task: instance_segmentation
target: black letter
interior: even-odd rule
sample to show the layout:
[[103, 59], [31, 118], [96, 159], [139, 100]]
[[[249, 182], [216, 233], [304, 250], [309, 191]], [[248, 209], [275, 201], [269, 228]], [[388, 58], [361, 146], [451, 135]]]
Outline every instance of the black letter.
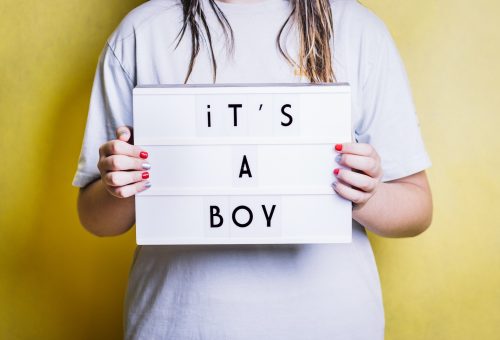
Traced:
[[240, 169], [239, 178], [241, 178], [243, 174], [247, 174], [251, 179], [252, 176], [249, 165], [245, 154], [243, 157], [242, 164]]
[[263, 210], [267, 223], [267, 227], [271, 227], [271, 220], [274, 213], [274, 212], [276, 205], [273, 205], [269, 216], [268, 217], [267, 211], [265, 205], [262, 205]]
[[[235, 208], [232, 214], [232, 219], [234, 223], [235, 224], [239, 227], [242, 228], [247, 227], [251, 223], [253, 219], [253, 215], [251, 210], [248, 207], [244, 206], [239, 206]], [[236, 213], [241, 209], [242, 209], [246, 210], [249, 214], [249, 219], [247, 223], [241, 224], [236, 221]]]
[[237, 126], [237, 109], [242, 107], [242, 104], [228, 104], [228, 108], [233, 108], [234, 120], [234, 126]]
[[292, 124], [293, 119], [291, 115], [286, 112], [285, 113], [285, 108], [291, 108], [291, 105], [289, 104], [284, 104], [281, 109], [281, 113], [289, 118], [289, 122], [287, 123], [281, 122], [281, 125], [284, 126], [288, 126]]
[[[211, 118], [210, 111], [208, 111], [207, 114], [208, 118], [207, 116], [208, 120], [208, 127], [211, 127]], [[210, 109], [210, 105], [207, 105], [207, 109]]]
[[[220, 214], [220, 208], [217, 206], [210, 206], [210, 215], [211, 213], [210, 220], [210, 227], [213, 228], [217, 228], [223, 225], [223, 218]], [[220, 220], [218, 224], [216, 226], [214, 223], [214, 216], [220, 217], [219, 218]], [[215, 212], [214, 214], [214, 210], [215, 208]]]

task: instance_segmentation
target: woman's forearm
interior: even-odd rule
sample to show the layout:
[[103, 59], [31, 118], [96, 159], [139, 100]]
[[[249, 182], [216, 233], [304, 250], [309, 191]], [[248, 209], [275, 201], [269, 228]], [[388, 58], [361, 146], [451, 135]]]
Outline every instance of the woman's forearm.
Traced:
[[79, 190], [78, 201], [78, 210], [80, 221], [85, 228], [90, 232], [98, 236], [115, 236], [126, 232], [135, 224], [135, 196], [131, 196], [126, 198], [119, 198], [112, 195], [108, 192], [103, 184], [101, 178]]
[[425, 231], [431, 223], [432, 217], [432, 200], [430, 192], [426, 186], [408, 182], [387, 182], [381, 183], [373, 197], [361, 206], [353, 207], [353, 218], [366, 228], [371, 231], [381, 236], [388, 237], [404, 237], [415, 236]]

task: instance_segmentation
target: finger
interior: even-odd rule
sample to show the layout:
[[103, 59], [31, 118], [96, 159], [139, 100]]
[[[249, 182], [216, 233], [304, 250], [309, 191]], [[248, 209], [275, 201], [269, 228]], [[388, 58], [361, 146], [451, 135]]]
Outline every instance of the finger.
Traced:
[[346, 169], [334, 169], [334, 173], [338, 179], [345, 183], [353, 186], [365, 192], [371, 192], [375, 189], [377, 184], [377, 180], [371, 177], [361, 173], [356, 172]]
[[132, 157], [123, 155], [112, 155], [102, 159], [99, 163], [99, 170], [104, 171], [114, 171], [137, 170], [148, 170], [152, 167], [149, 163], [137, 158]]
[[120, 198], [126, 198], [134, 195], [147, 189], [151, 187], [151, 183], [148, 181], [139, 181], [141, 182], [134, 183], [129, 185], [117, 187], [112, 187], [107, 189], [111, 192], [112, 196], [113, 195]]
[[134, 144], [134, 139], [133, 128], [130, 126], [121, 126], [116, 129], [116, 138], [123, 141], [127, 142], [130, 144]]
[[366, 156], [375, 158], [379, 157], [372, 145], [365, 143], [343, 143], [341, 144], [337, 144], [335, 145], [335, 149], [337, 152], [344, 153], [354, 154], [362, 156]]
[[332, 186], [337, 194], [346, 199], [347, 199], [356, 204], [361, 204], [365, 202], [369, 199], [370, 195], [370, 194], [358, 190], [338, 181], [332, 184]]
[[126, 126], [121, 126], [116, 129], [116, 139], [118, 139], [124, 141], [128, 141], [131, 135], [130, 129]]
[[149, 179], [149, 172], [141, 171], [110, 171], [103, 176], [103, 180], [107, 185], [115, 187], [127, 185], [141, 181]]
[[138, 146], [132, 145], [128, 143], [121, 140], [111, 140], [101, 146], [100, 151], [101, 156], [120, 155], [124, 155], [132, 157], [145, 159], [148, 157], [148, 153]]
[[336, 159], [336, 160], [339, 165], [343, 165], [355, 169], [360, 170], [372, 177], [377, 178], [379, 177], [380, 169], [379, 163], [373, 158], [365, 156], [361, 156], [352, 154], [339, 154]]

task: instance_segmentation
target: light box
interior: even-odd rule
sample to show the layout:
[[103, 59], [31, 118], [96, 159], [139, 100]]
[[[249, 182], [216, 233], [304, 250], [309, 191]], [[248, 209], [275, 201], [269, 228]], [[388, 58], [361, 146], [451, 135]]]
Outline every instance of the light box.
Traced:
[[336, 180], [332, 170], [336, 168], [334, 144], [351, 141], [351, 97], [349, 84], [292, 84], [238, 84], [145, 86], [134, 88], [133, 99], [134, 143], [149, 153], [151, 188], [136, 195], [136, 239], [138, 244], [273, 244], [296, 243], [337, 243], [350, 242], [352, 234], [352, 203], [337, 195], [331, 185]]

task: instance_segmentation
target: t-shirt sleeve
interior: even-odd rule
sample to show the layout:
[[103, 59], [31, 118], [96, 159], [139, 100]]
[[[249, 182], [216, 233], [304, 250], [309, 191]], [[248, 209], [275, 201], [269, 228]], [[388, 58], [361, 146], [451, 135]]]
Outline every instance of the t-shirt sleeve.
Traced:
[[119, 60], [111, 46], [107, 43], [100, 55], [94, 79], [85, 130], [76, 172], [72, 181], [72, 185], [76, 187], [83, 187], [99, 178], [100, 174], [97, 165], [99, 157], [99, 147], [105, 142], [116, 138], [115, 133], [116, 129], [120, 126], [127, 125], [132, 126], [132, 99], [133, 83], [129, 75]]
[[425, 169], [432, 165], [421, 135], [419, 120], [417, 116], [406, 71], [394, 41], [389, 31], [380, 19], [376, 19], [376, 24], [369, 35], [371, 39], [365, 39], [366, 48], [364, 53], [367, 65], [366, 72], [360, 80], [363, 119], [355, 131], [355, 137], [358, 142], [371, 144], [380, 155], [383, 173], [382, 181], [388, 181], [408, 176]]

